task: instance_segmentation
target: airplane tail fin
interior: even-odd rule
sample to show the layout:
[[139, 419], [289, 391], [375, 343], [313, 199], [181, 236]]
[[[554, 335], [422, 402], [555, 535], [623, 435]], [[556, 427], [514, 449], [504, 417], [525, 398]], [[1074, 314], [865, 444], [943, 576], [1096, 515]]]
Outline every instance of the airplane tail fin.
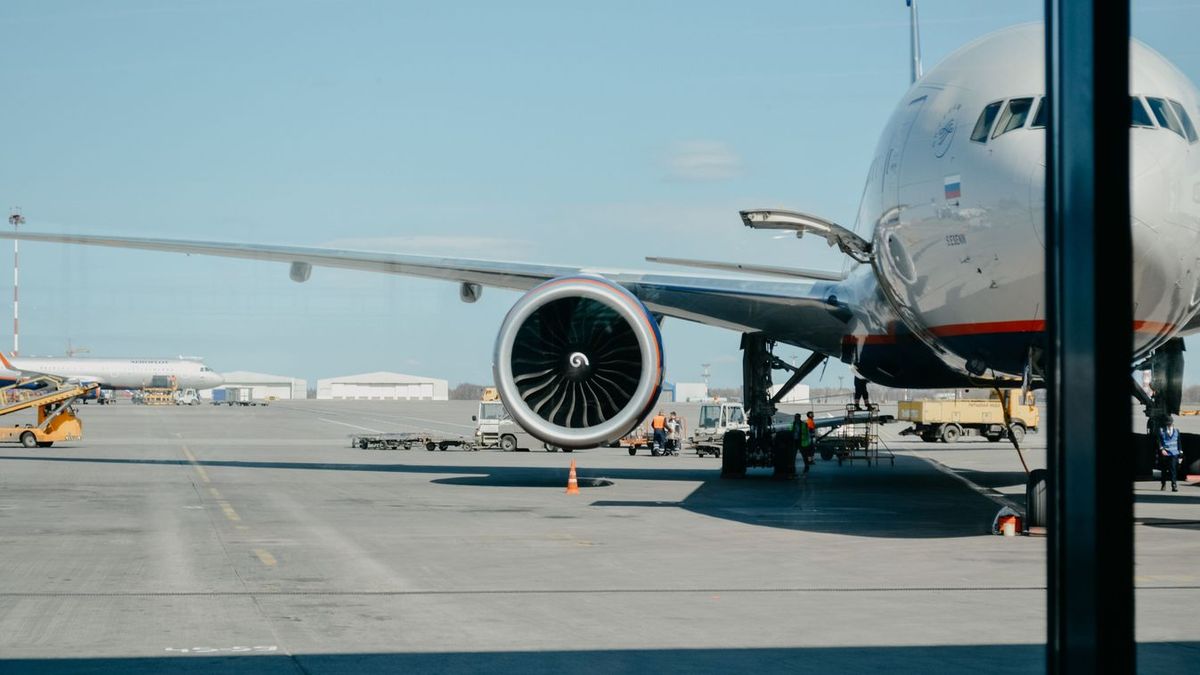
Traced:
[[906, 3], [910, 10], [910, 38], [911, 82], [918, 80], [923, 75], [922, 68], [920, 44], [919, 21], [917, 4], [917, 0], [906, 0]]
[[1, 350], [0, 352], [0, 363], [2, 363], [4, 367], [11, 371], [18, 371], [20, 370], [13, 366]]

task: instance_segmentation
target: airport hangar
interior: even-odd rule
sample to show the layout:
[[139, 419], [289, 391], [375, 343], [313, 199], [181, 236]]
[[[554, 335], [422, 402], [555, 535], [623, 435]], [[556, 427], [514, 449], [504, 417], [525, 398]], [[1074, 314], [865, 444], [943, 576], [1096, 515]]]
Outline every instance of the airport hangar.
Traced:
[[441, 379], [383, 371], [321, 379], [317, 383], [317, 398], [327, 400], [423, 400], [444, 401], [448, 400], [448, 381]]
[[[251, 398], [255, 400], [263, 400], [273, 397], [278, 400], [301, 399], [307, 399], [307, 381], [299, 378], [246, 371], [234, 371], [226, 373], [222, 373], [223, 383], [218, 389], [229, 387], [250, 387], [252, 391]], [[200, 392], [202, 398], [211, 399], [213, 390], [204, 390]]]

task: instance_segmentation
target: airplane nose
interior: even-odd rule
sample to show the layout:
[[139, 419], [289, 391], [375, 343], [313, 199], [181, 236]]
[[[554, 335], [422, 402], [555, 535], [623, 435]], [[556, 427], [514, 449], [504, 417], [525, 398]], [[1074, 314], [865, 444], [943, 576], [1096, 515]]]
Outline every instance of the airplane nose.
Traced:
[[1186, 165], [1186, 147], [1182, 140], [1165, 130], [1154, 132], [1134, 129], [1131, 147], [1131, 191], [1135, 352], [1139, 354], [1156, 347], [1177, 333], [1179, 327], [1189, 320], [1200, 304], [1200, 271], [1197, 267], [1197, 254], [1200, 250], [1200, 222], [1192, 189], [1194, 178], [1181, 169]]

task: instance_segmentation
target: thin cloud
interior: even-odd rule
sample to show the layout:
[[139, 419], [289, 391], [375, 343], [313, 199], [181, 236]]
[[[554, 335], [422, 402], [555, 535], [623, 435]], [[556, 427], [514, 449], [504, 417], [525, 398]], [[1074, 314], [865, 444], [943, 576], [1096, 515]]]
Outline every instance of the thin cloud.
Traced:
[[740, 175], [742, 171], [742, 162], [740, 157], [727, 143], [708, 140], [693, 140], [676, 143], [667, 154], [666, 165], [670, 177], [677, 180], [694, 181], [709, 181], [726, 180]]

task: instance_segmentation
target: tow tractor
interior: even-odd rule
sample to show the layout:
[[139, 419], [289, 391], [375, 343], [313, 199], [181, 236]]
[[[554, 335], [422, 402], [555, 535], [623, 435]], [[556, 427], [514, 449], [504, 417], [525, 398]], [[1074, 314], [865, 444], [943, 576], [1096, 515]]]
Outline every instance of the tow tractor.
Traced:
[[697, 426], [688, 441], [690, 447], [699, 456], [711, 455], [719, 458], [721, 455], [723, 440], [726, 433], [732, 431], [748, 432], [750, 427], [746, 420], [744, 408], [740, 402], [714, 402], [701, 404]]
[[512, 419], [500, 398], [498, 391], [495, 387], [486, 387], [483, 391], [476, 415], [471, 416], [475, 424], [474, 445], [483, 448], [498, 448], [505, 451], [516, 451], [520, 449], [544, 448], [552, 453], [559, 448], [548, 446], [534, 438]]
[[[40, 376], [0, 388], [0, 400], [6, 401], [0, 405], [0, 415], [6, 415], [37, 407], [37, 424], [0, 426], [0, 442], [16, 442], [27, 448], [52, 446], [56, 442], [82, 439], [82, 422], [75, 416], [72, 403], [98, 388], [98, 384], [68, 384], [60, 378], [49, 376]], [[29, 389], [30, 385], [45, 383], [41, 389]]]

